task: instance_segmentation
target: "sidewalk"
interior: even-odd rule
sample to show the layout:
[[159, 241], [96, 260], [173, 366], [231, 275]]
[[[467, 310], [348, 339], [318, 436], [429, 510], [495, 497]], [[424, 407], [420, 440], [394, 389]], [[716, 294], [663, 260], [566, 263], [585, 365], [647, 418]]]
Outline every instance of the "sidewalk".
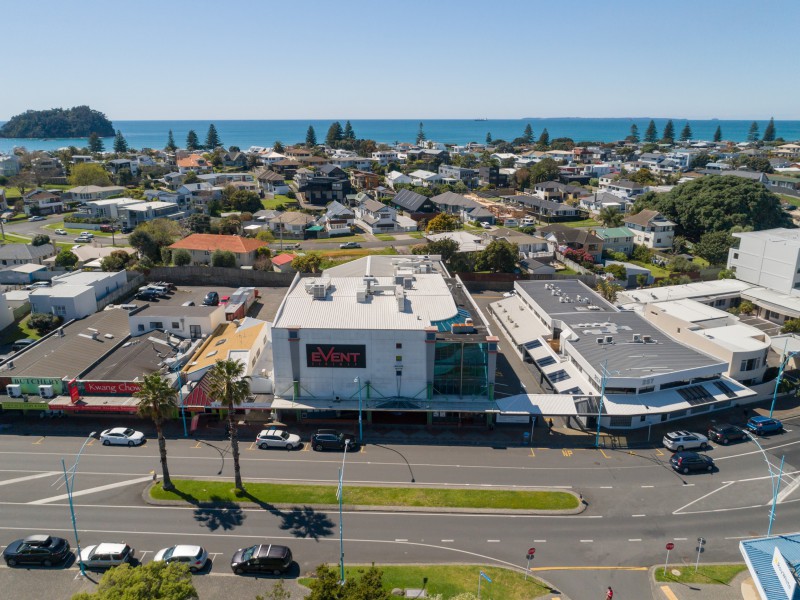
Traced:
[[759, 600], [759, 596], [753, 583], [750, 572], [746, 569], [731, 580], [730, 584], [700, 584], [668, 583], [655, 581], [654, 571], [660, 567], [653, 567], [650, 571], [650, 577], [653, 600]]

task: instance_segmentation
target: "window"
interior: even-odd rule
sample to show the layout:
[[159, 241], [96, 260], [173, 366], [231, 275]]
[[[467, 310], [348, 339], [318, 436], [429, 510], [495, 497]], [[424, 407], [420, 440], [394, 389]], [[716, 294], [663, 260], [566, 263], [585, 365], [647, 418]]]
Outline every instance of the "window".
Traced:
[[289, 333], [289, 339], [299, 339], [299, 333], [298, 331], [290, 330]]
[[652, 386], [648, 386], [648, 387], [639, 388], [638, 393], [641, 394], [649, 393], [654, 391], [656, 387]]
[[396, 349], [402, 349], [402, 343], [396, 343]]
[[149, 324], [151, 329], [163, 329], [163, 322], [150, 322], [150, 324]]
[[172, 329], [180, 329], [180, 323], [178, 322], [172, 322], [171, 325]]
[[396, 355], [395, 360], [397, 362], [402, 362], [402, 355]]
[[612, 416], [610, 419], [610, 427], [630, 427], [631, 423], [632, 417], [628, 416]]
[[53, 311], [55, 315], [63, 317], [66, 315], [66, 306], [62, 305], [54, 305], [53, 307]]
[[142, 332], [146, 331], [145, 330], [145, 327], [143, 323], [142, 325], [141, 323], [137, 325], [137, 331]]
[[760, 364], [760, 358], [751, 358], [753, 359], [741, 360], [740, 371], [750, 371], [759, 368]]

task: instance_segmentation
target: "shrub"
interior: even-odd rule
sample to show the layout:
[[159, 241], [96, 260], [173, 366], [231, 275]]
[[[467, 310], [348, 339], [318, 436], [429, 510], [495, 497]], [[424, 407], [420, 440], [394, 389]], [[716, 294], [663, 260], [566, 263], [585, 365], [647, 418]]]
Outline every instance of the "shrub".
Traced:
[[172, 257], [172, 261], [175, 266], [185, 266], [191, 264], [191, 255], [187, 250], [183, 249], [178, 249], [173, 252]]
[[36, 330], [39, 335], [43, 335], [55, 329], [60, 325], [62, 321], [61, 317], [48, 313], [32, 313], [29, 322], [29, 326]]

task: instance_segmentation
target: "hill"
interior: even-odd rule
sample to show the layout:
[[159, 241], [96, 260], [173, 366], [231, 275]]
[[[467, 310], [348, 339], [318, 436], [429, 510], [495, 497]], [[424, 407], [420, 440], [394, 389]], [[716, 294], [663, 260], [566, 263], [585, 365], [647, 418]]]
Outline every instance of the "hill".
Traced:
[[68, 109], [58, 108], [38, 111], [30, 110], [13, 117], [0, 128], [0, 138], [56, 138], [87, 137], [93, 132], [102, 137], [109, 137], [115, 134], [112, 123], [104, 114], [87, 106], [80, 106]]

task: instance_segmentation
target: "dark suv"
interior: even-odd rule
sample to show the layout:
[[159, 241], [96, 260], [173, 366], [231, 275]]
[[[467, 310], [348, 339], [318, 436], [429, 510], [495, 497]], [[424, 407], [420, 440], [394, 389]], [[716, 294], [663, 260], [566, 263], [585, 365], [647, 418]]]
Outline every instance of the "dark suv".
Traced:
[[709, 426], [707, 434], [710, 440], [726, 445], [732, 441], [736, 441], [746, 439], [747, 437], [746, 433], [740, 428], [728, 423], [715, 423]]
[[46, 535], [32, 535], [24, 539], [14, 541], [6, 547], [3, 553], [3, 557], [9, 567], [34, 564], [41, 565], [47, 567], [64, 562], [70, 552], [70, 545], [66, 539]]
[[311, 443], [312, 447], [315, 451], [332, 450], [342, 451], [347, 443], [349, 451], [357, 450], [359, 445], [354, 436], [342, 433], [332, 429], [319, 429], [311, 438]]
[[218, 306], [220, 302], [219, 294], [215, 291], [211, 291], [206, 294], [202, 304], [205, 306]]
[[232, 569], [235, 574], [252, 573], [270, 573], [277, 575], [287, 572], [292, 567], [293, 559], [291, 550], [286, 546], [267, 544], [263, 544], [237, 550], [232, 557], [231, 564]]
[[694, 452], [687, 451], [675, 453], [670, 460], [672, 468], [676, 471], [686, 474], [692, 471], [713, 471], [714, 467], [714, 463], [713, 459], [706, 455], [701, 454]]

